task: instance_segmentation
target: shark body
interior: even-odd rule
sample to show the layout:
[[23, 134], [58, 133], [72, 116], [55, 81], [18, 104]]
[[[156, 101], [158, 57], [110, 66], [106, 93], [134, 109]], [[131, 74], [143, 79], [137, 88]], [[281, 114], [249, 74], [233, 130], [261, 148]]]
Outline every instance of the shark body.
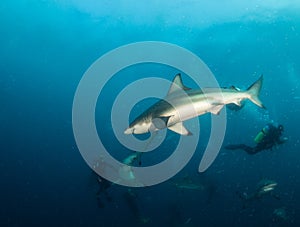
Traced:
[[224, 105], [232, 103], [241, 107], [241, 102], [246, 99], [250, 100], [255, 104], [264, 109], [264, 106], [258, 97], [262, 86], [263, 76], [262, 76], [246, 90], [242, 91], [233, 86], [229, 88], [213, 88], [191, 89], [183, 85], [181, 75], [177, 74], [174, 78], [172, 84], [166, 97], [150, 107], [134, 120], [124, 132], [126, 134], [141, 134], [155, 131], [167, 128], [181, 135], [191, 135], [192, 133], [184, 127], [183, 122], [189, 119], [202, 115], [206, 113], [219, 114]]
[[255, 191], [254, 193], [248, 194], [245, 192], [239, 195], [241, 199], [242, 199], [245, 201], [250, 201], [257, 200], [264, 196], [268, 194], [271, 194], [274, 198], [278, 199], [280, 198], [276, 195], [272, 194], [275, 189], [278, 183], [272, 180], [261, 180], [263, 181], [259, 182], [258, 187]]

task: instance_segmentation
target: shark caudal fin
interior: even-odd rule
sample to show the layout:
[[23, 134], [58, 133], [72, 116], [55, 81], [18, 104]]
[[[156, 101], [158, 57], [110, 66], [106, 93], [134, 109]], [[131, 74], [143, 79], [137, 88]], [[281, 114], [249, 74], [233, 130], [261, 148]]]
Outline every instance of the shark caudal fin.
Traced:
[[259, 96], [263, 81], [263, 74], [259, 79], [250, 86], [247, 90], [247, 92], [250, 96], [249, 98], [253, 103], [262, 108], [266, 108], [265, 107], [259, 98]]

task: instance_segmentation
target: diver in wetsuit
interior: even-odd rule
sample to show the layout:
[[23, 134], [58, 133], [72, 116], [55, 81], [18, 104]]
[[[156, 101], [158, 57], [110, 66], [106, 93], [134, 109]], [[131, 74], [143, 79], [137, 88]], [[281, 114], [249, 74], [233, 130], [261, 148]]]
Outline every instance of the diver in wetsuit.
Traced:
[[[111, 186], [116, 184], [104, 178], [97, 174], [93, 171], [93, 174], [97, 177], [97, 181], [99, 186], [99, 188], [96, 195], [97, 197], [98, 206], [99, 208], [103, 208], [104, 207], [103, 196], [108, 202], [112, 202], [114, 200], [113, 199], [109, 194], [108, 190]], [[123, 162], [126, 166], [124, 168], [122, 172], [124, 172], [124, 177], [128, 178], [133, 180], [135, 177], [132, 171], [132, 170], [131, 166], [136, 162], [138, 162], [139, 166], [141, 163], [141, 158], [140, 160], [141, 153], [137, 152], [134, 152], [134, 153], [130, 155], [123, 160]]]
[[261, 130], [255, 138], [254, 141], [256, 142], [256, 146], [252, 147], [244, 144], [240, 144], [230, 145], [225, 146], [226, 149], [232, 150], [241, 149], [245, 151], [249, 154], [255, 154], [263, 150], [266, 150], [271, 149], [275, 146], [282, 144], [287, 141], [287, 137], [281, 138], [284, 129], [282, 125], [275, 126], [274, 124], [270, 123], [269, 123]]
[[110, 202], [112, 201], [112, 197], [109, 195], [108, 190], [112, 184], [113, 183], [100, 176], [96, 175], [97, 176], [97, 180], [99, 187], [98, 192], [97, 190], [96, 196], [99, 209], [104, 207], [104, 204], [102, 200], [102, 196], [100, 195], [104, 195], [107, 201]]

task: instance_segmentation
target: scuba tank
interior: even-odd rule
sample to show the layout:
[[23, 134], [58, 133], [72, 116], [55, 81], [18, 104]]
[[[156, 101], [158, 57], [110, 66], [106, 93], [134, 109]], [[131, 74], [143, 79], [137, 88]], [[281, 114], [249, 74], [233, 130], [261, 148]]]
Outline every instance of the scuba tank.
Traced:
[[269, 125], [266, 125], [256, 136], [254, 140], [256, 144], [257, 143], [260, 143], [265, 137], [269, 131], [270, 129]]

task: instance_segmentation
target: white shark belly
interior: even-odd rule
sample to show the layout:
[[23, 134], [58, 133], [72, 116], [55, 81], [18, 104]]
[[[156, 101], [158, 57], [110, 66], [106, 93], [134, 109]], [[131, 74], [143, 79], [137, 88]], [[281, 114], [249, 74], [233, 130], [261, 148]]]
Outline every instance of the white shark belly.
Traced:
[[182, 105], [174, 106], [174, 109], [171, 111], [165, 114], [165, 116], [170, 116], [169, 120], [168, 121], [168, 125], [166, 126], [169, 126], [197, 117], [211, 111], [212, 108], [214, 108], [214, 105], [206, 101], [204, 101], [202, 102], [194, 103], [186, 105]]

